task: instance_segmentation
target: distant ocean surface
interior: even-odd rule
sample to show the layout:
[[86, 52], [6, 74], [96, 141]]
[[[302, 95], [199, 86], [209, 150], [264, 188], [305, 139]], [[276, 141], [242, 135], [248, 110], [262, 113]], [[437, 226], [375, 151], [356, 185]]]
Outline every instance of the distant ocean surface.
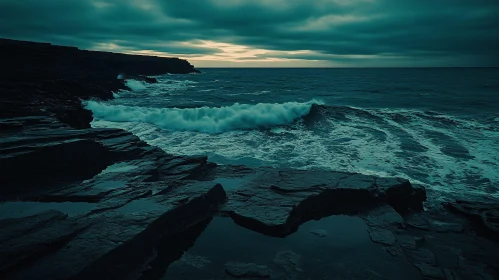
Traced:
[[116, 92], [115, 100], [104, 102], [89, 101], [86, 106], [94, 112], [93, 127], [117, 127], [130, 131], [148, 143], [159, 147], [171, 154], [186, 155], [209, 155], [209, 160], [221, 164], [243, 164], [249, 166], [267, 166], [346, 171], [383, 176], [403, 177], [424, 185], [444, 199], [476, 194], [499, 197], [499, 68], [436, 68], [432, 69], [201, 69], [202, 74], [158, 76], [158, 84], [146, 84], [133, 80], [126, 80], [132, 91]]

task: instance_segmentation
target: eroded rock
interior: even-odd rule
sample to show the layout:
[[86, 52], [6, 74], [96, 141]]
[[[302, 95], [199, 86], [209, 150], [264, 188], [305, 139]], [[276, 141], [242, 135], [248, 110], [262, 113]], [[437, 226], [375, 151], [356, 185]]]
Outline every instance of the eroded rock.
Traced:
[[455, 211], [465, 215], [469, 217], [483, 226], [489, 236], [499, 241], [499, 201], [488, 199], [470, 200], [458, 200], [452, 203], [447, 203], [446, 206], [451, 209]]
[[[227, 198], [221, 185], [208, 182], [193, 182], [186, 185], [170, 188], [159, 194], [132, 201], [119, 208], [115, 208], [78, 218], [57, 220], [61, 214], [54, 213], [24, 219], [40, 221], [56, 220], [46, 226], [33, 228], [22, 235], [11, 239], [0, 247], [2, 255], [0, 275], [13, 279], [88, 279], [97, 278], [113, 279], [136, 278], [155, 254], [159, 245], [166, 239], [182, 233], [211, 216], [212, 212]], [[197, 231], [185, 246], [189, 246], [201, 232]], [[0, 223], [15, 226], [12, 221], [8, 220]], [[176, 252], [184, 253], [185, 247]]]
[[285, 236], [295, 231], [300, 224], [312, 219], [317, 219], [334, 214], [354, 214], [374, 206], [387, 203], [394, 205], [400, 210], [412, 208], [421, 206], [423, 196], [415, 196], [418, 190], [413, 189], [407, 180], [399, 179], [384, 179], [358, 174], [327, 171], [281, 170], [271, 170], [265, 169], [258, 176], [231, 194], [229, 202], [225, 210], [236, 223], [253, 230], [272, 236]]

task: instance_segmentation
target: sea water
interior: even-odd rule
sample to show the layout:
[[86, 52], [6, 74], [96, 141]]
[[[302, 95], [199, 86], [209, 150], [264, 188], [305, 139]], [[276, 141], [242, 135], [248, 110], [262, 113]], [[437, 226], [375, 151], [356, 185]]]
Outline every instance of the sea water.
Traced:
[[131, 90], [114, 93], [116, 99], [104, 102], [90, 101], [85, 104], [94, 114], [93, 127], [118, 127], [132, 132], [148, 143], [175, 155], [209, 155], [209, 160], [221, 164], [244, 164], [250, 166], [267, 166], [346, 171], [383, 176], [402, 177], [424, 185], [442, 200], [473, 194], [499, 196], [499, 68], [367, 69], [270, 69], [201, 69], [201, 74], [158, 76], [158, 83], [148, 84], [131, 80], [125, 81]]

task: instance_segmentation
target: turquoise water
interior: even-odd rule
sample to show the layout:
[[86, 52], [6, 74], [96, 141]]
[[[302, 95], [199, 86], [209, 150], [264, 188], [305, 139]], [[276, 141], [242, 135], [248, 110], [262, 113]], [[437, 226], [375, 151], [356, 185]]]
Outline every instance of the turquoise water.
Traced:
[[209, 160], [222, 164], [244, 164], [250, 166], [266, 166], [345, 171], [406, 178], [429, 187], [443, 200], [463, 195], [482, 194], [499, 197], [499, 70], [494, 68], [444, 68], [440, 69], [202, 69], [202, 74], [160, 76], [158, 84], [146, 84], [136, 81], [127, 81], [132, 90], [116, 93], [116, 99], [108, 102], [88, 102], [87, 107], [94, 111], [94, 127], [117, 127], [129, 130], [150, 144], [155, 145], [172, 154], [189, 155], [209, 155]]

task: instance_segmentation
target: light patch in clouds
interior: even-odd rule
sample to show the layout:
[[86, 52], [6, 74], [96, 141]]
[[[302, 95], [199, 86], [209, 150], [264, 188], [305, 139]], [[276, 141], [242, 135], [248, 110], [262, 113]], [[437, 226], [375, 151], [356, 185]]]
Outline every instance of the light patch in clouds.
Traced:
[[[212, 55], [196, 56], [189, 57], [198, 60], [220, 61], [221, 60], [233, 62], [246, 62], [251, 61], [255, 62], [262, 61], [284, 61], [286, 55], [314, 53], [308, 50], [286, 51], [279, 51], [255, 48], [253, 47], [228, 43], [224, 43], [212, 41], [201, 40], [196, 42], [188, 42], [184, 43], [186, 46], [204, 48], [217, 49], [220, 51]], [[264, 55], [271, 56], [269, 57], [259, 58]], [[273, 55], [277, 57], [271, 57]]]
[[93, 6], [99, 9], [103, 9], [111, 7], [115, 4], [103, 1], [93, 1], [91, 2]]
[[[320, 54], [309, 50], [285, 51], [281, 51], [253, 48], [248, 46], [219, 42], [203, 40], [188, 42], [183, 42], [179, 44], [178, 48], [206, 49], [208, 53], [211, 50], [216, 50], [214, 53], [201, 55], [197, 54], [185, 54], [161, 52], [150, 49], [135, 50], [113, 43], [99, 43], [94, 45], [93, 49], [101, 51], [119, 52], [124, 53], [142, 55], [150, 55], [164, 57], [170, 57], [174, 56], [186, 59], [193, 63], [199, 67], [227, 66], [228, 67], [242, 67], [264, 65], [271, 65], [274, 67], [310, 67], [316, 62], [320, 61], [320, 59], [311, 59], [310, 57], [315, 56], [320, 57]], [[325, 61], [321, 66], [326, 67], [335, 65]], [[303, 56], [308, 58], [299, 58], [299, 56]]]
[[76, 46], [80, 48], [187, 58], [196, 66], [250, 66], [281, 67], [294, 65], [298, 67], [346, 67], [499, 66], [499, 16], [499, 0], [435, 0], [431, 1], [409, 0], [189, 0], [0, 0], [0, 37]]
[[323, 31], [328, 30], [332, 28], [340, 28], [342, 24], [357, 23], [366, 22], [374, 19], [374, 17], [349, 15], [329, 15], [318, 18], [315, 18], [303, 23], [298, 24], [293, 30], [300, 31]]

